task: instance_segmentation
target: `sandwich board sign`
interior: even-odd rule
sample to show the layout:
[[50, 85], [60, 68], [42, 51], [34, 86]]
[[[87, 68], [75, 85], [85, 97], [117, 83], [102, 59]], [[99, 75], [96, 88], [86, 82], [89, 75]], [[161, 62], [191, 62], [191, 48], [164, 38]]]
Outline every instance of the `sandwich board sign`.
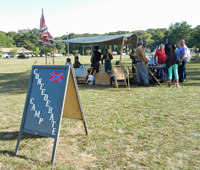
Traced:
[[25, 104], [19, 133], [16, 147], [15, 154], [17, 155], [18, 150], [21, 136], [21, 132], [24, 132], [41, 135], [42, 136], [54, 138], [54, 143], [51, 162], [53, 165], [54, 161], [57, 143], [60, 127], [62, 117], [75, 119], [82, 120], [84, 125], [86, 136], [88, 133], [86, 123], [83, 112], [79, 95], [77, 83], [75, 77], [74, 71], [72, 66], [64, 65], [33, 65], [32, 68]]

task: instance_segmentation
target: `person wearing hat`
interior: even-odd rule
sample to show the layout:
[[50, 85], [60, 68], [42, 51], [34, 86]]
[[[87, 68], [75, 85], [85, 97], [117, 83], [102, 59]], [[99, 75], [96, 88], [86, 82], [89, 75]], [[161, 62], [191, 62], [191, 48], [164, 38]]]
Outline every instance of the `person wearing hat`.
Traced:
[[93, 67], [93, 69], [91, 73], [93, 75], [95, 69], [97, 74], [99, 71], [101, 56], [101, 54], [98, 50], [98, 46], [95, 46], [95, 50], [92, 54], [91, 58], [90, 62], [91, 60], [91, 67]]
[[149, 60], [145, 55], [145, 53], [143, 47], [143, 42], [144, 41], [140, 40], [138, 41], [138, 45], [136, 49], [134, 49], [136, 54], [135, 57], [136, 66], [137, 70], [136, 77], [138, 85], [139, 86], [141, 86], [143, 81], [145, 87], [150, 87], [148, 77], [148, 71], [145, 65], [146, 64], [147, 64]]
[[113, 58], [113, 57], [110, 53], [109, 54], [107, 49], [106, 48], [105, 50], [105, 54], [104, 54], [102, 59], [101, 62], [103, 66], [103, 60], [105, 60], [105, 65], [104, 63], [105, 71], [106, 72], [108, 72], [109, 69], [111, 72], [112, 68], [111, 61]]

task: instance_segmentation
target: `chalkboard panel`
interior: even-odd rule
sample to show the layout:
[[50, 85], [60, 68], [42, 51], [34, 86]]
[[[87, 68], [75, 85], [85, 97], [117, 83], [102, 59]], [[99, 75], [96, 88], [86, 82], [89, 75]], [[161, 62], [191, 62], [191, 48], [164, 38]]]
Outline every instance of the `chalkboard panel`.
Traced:
[[84, 125], [86, 134], [88, 134], [85, 120], [82, 108], [78, 91], [78, 87], [76, 81], [74, 71], [72, 67], [67, 65], [63, 66], [48, 66], [37, 65], [33, 66], [29, 81], [29, 85], [23, 114], [21, 125], [16, 148], [15, 153], [16, 155], [19, 147], [21, 132], [25, 132], [42, 135], [43, 136], [55, 138], [52, 156], [52, 163], [53, 165], [56, 150], [57, 140], [59, 134], [60, 124], [62, 117], [71, 118], [76, 119], [83, 120]]
[[23, 128], [22, 126], [23, 131], [37, 134], [54, 138], [57, 132], [58, 132], [60, 119], [62, 111], [62, 106], [65, 92], [66, 82], [67, 74], [68, 76], [69, 67], [61, 68], [44, 67], [40, 66], [36, 66], [33, 70], [31, 77], [32, 80], [31, 87], [27, 101], [25, 121]]

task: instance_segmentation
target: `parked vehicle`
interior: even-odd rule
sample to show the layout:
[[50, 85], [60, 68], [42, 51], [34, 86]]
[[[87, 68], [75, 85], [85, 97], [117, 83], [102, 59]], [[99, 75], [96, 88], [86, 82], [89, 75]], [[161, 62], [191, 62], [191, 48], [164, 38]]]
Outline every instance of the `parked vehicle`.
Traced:
[[40, 54], [37, 56], [41, 57], [45, 57], [45, 55], [44, 54]]
[[72, 54], [67, 54], [69, 53], [65, 54], [65, 56], [69, 56], [69, 57], [74, 55]]
[[27, 57], [32, 57], [32, 54], [27, 54]]
[[117, 55], [117, 52], [113, 51], [112, 53], [111, 51], [111, 55]]
[[18, 57], [18, 59], [28, 59], [27, 55], [23, 54], [19, 54]]
[[32, 54], [32, 57], [38, 57], [34, 54]]

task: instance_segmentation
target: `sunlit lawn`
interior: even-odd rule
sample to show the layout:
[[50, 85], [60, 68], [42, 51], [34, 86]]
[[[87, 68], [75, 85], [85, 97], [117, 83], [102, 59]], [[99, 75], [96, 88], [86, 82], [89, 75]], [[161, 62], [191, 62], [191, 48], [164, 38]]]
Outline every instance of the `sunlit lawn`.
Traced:
[[[0, 169], [102, 169], [200, 169], [200, 75], [200, 60], [187, 62], [187, 81], [181, 84], [181, 88], [171, 87], [167, 88], [167, 82], [163, 83], [161, 87], [154, 83], [151, 88], [137, 87], [135, 83], [131, 84], [131, 88], [121, 87], [117, 89], [113, 86], [79, 85], [79, 91], [89, 132], [88, 137], [84, 133], [84, 128], [82, 122], [73, 120], [65, 119], [62, 120], [61, 130], [56, 153], [55, 162], [53, 166], [50, 163], [53, 146], [53, 139], [24, 133], [21, 140], [18, 156], [14, 154], [24, 106], [30, 73], [32, 64], [45, 64], [45, 58], [34, 58], [30, 59], [0, 59], [0, 155]], [[122, 64], [131, 66], [131, 62], [128, 56], [123, 56]], [[65, 64], [66, 57], [55, 58], [55, 64]], [[80, 63], [89, 65], [89, 57], [80, 57]], [[119, 60], [119, 56], [115, 56], [113, 62]], [[52, 64], [52, 58], [48, 58], [48, 63]]]

